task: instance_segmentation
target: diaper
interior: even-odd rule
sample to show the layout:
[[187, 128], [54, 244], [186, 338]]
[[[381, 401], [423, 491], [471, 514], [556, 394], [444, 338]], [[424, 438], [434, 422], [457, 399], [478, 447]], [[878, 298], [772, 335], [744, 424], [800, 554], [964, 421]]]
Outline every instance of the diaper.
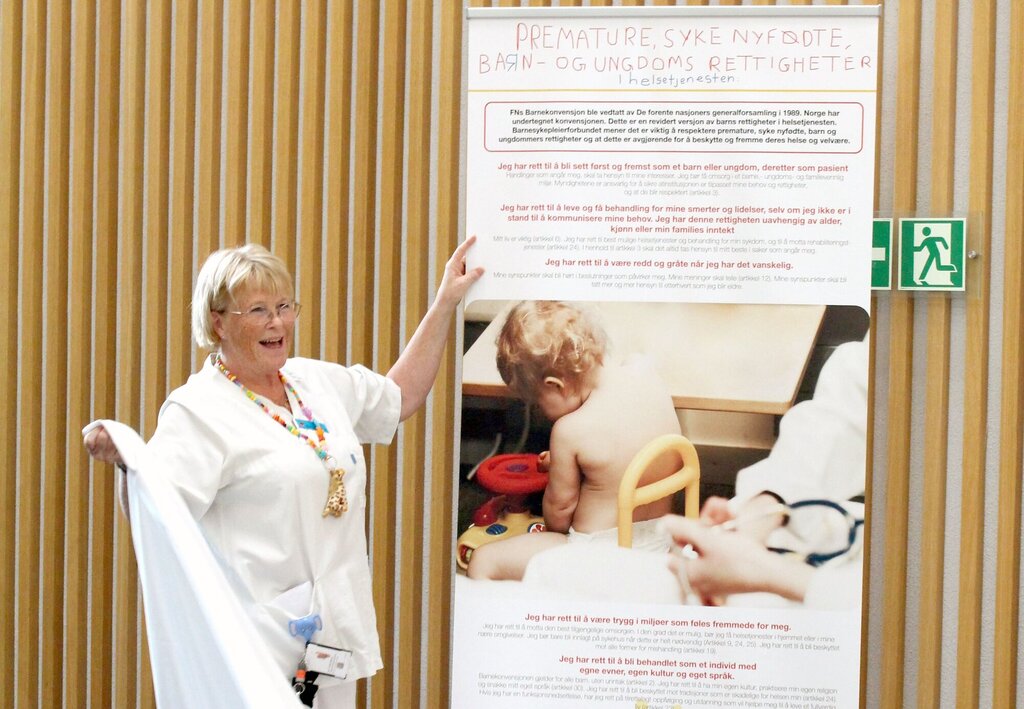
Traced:
[[[649, 551], [666, 552], [670, 549], [670, 536], [660, 528], [658, 518], [634, 523], [632, 527], [633, 533], [632, 548]], [[569, 544], [578, 543], [604, 543], [618, 545], [618, 528], [611, 528], [590, 533], [578, 532], [571, 527], [568, 531], [568, 540]]]

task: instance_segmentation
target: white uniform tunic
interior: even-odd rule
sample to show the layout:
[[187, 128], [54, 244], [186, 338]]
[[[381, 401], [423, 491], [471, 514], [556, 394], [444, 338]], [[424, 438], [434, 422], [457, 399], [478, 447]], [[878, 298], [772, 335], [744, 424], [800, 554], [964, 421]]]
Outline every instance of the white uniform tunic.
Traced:
[[[286, 678], [292, 676], [306, 641], [289, 633], [289, 620], [318, 613], [324, 627], [313, 636], [313, 642], [352, 651], [347, 680], [369, 676], [382, 666], [372, 598], [365, 539], [366, 469], [361, 443], [390, 443], [399, 422], [401, 393], [393, 382], [360, 366], [350, 367], [293, 357], [281, 371], [316, 419], [326, 424], [327, 451], [344, 469], [349, 509], [339, 517], [322, 517], [329, 481], [327, 468], [311, 447], [282, 426], [253, 402], [208, 359], [202, 369], [169, 396], [160, 413], [157, 430], [146, 448], [161, 459], [235, 589]], [[292, 401], [295, 417], [304, 417]]]

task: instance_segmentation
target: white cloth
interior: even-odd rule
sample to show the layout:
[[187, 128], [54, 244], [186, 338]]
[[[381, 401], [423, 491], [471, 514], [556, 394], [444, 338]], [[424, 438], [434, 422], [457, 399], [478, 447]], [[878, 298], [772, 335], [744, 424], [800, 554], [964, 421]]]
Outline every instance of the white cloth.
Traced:
[[821, 369], [813, 397], [794, 406], [781, 419], [779, 435], [768, 457], [738, 472], [734, 502], [741, 503], [768, 489], [788, 501], [825, 497], [836, 500], [847, 500], [865, 492], [868, 347], [866, 342], [849, 342], [836, 348]]
[[[670, 547], [670, 538], [660, 525], [658, 519], [633, 522], [632, 548], [634, 549], [658, 552], [666, 552]], [[616, 527], [589, 533], [578, 532], [570, 526], [567, 537], [570, 544], [579, 543], [596, 543], [618, 545], [618, 528]]]
[[326, 423], [329, 453], [344, 467], [349, 510], [337, 518], [321, 516], [328, 489], [328, 471], [313, 449], [261, 410], [207, 360], [203, 368], [170, 395], [161, 410], [157, 431], [146, 446], [151, 456], [161, 460], [170, 485], [178, 491], [217, 558], [238, 600], [247, 609], [276, 663], [278, 676], [290, 677], [303, 650], [304, 640], [289, 634], [289, 620], [316, 613], [324, 625], [313, 638], [315, 642], [352, 651], [347, 680], [368, 676], [381, 667], [365, 540], [366, 468], [361, 443], [390, 443], [399, 422], [401, 392], [393, 382], [360, 366], [348, 367], [294, 357], [281, 370], [316, 419]]
[[675, 575], [668, 568], [666, 553], [604, 544], [563, 544], [544, 551], [534, 556], [528, 564], [521, 585], [531, 594], [553, 598], [607, 602], [678, 604], [687, 602], [685, 596]]
[[[836, 348], [822, 367], [812, 399], [797, 404], [782, 417], [778, 439], [768, 457], [737, 473], [736, 496], [729, 502], [735, 514], [747, 500], [765, 491], [775, 493], [789, 503], [807, 499], [828, 499], [840, 504], [858, 518], [863, 519], [863, 503], [849, 501], [865, 492], [868, 365], [868, 342], [844, 343]], [[861, 598], [863, 525], [860, 525], [853, 550], [816, 569], [804, 601], [804, 606], [830, 609], [859, 607]], [[835, 524], [836, 514], [825, 509], [818, 516], [801, 509], [799, 516], [800, 529], [781, 528], [770, 535], [767, 541], [770, 546], [805, 551], [840, 548], [847, 539], [849, 527]], [[750, 600], [732, 596], [729, 602], [744, 606]]]
[[159, 707], [282, 709], [302, 707], [249, 617], [233, 593], [221, 569], [182, 500], [168, 484], [159, 460], [149, 456], [140, 437], [131, 428], [114, 421], [99, 421], [87, 426], [82, 435], [102, 424], [115, 443], [127, 467], [127, 502], [132, 510], [131, 525], [145, 608], [147, 633], [157, 702]]

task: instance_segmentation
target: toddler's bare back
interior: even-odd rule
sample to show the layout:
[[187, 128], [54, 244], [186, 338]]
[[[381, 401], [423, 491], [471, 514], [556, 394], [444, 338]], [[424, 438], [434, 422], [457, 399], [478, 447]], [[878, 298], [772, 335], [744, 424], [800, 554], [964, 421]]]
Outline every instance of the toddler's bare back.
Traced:
[[[555, 425], [559, 444], [573, 448], [583, 479], [578, 503], [573, 516], [572, 527], [578, 531], [587, 533], [615, 527], [617, 523], [617, 493], [622, 475], [635, 454], [650, 441], [661, 435], [680, 432], [677, 416], [666, 386], [647, 357], [636, 357], [621, 365], [610, 364], [602, 368], [598, 383], [580, 408], [558, 420]], [[669, 512], [671, 501], [667, 499], [636, 509], [633, 521], [653, 519]], [[671, 468], [647, 471], [640, 484], [656, 481], [671, 473]], [[555, 445], [556, 436], [554, 431], [551, 446]]]

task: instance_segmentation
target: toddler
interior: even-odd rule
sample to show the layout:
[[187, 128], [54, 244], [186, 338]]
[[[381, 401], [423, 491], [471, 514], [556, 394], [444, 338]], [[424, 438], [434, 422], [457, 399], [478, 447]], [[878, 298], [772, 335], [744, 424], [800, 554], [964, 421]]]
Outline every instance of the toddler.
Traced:
[[[636, 356], [620, 364], [608, 361], [606, 337], [602, 329], [586, 311], [568, 303], [551, 301], [525, 301], [512, 308], [497, 340], [497, 369], [512, 393], [535, 405], [553, 423], [548, 452], [540, 457], [549, 472], [549, 481], [543, 497], [543, 514], [548, 532], [527, 534], [481, 546], [471, 556], [468, 572], [472, 578], [521, 579], [529, 560], [540, 551], [571, 541], [617, 541], [617, 496], [621, 477], [636, 453], [651, 440], [664, 434], [681, 432], [671, 397], [648, 357]], [[656, 529], [656, 520], [671, 510], [670, 497], [634, 509], [634, 547], [668, 549], [668, 537]], [[641, 477], [640, 486], [659, 480], [675, 471], [655, 466]]]

